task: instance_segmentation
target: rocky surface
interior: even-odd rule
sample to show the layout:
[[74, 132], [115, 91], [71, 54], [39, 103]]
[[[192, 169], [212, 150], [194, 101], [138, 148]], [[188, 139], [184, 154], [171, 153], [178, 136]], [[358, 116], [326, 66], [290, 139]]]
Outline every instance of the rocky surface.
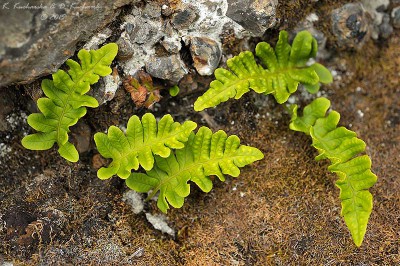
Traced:
[[227, 16], [229, 17], [246, 29], [250, 31], [254, 36], [262, 36], [266, 30], [274, 26], [277, 22], [275, 17], [276, 9], [278, 2], [277, 0], [262, 0], [258, 1], [246, 0], [228, 0], [228, 5]]
[[147, 73], [154, 77], [170, 81], [175, 84], [179, 82], [188, 71], [184, 63], [178, 55], [174, 54], [174, 55], [163, 57], [152, 56], [146, 63], [145, 65]]
[[190, 37], [185, 40], [190, 46], [190, 52], [194, 63], [194, 67], [200, 75], [204, 76], [208, 76], [213, 74], [215, 69], [217, 68], [221, 59], [222, 54], [220, 46], [220, 43], [206, 37]]
[[0, 10], [0, 87], [20, 81], [29, 82], [37, 77], [49, 74], [56, 71], [64, 61], [75, 53], [77, 43], [88, 39], [97, 31], [102, 29], [109, 23], [113, 21], [120, 12], [120, 7], [133, 1], [123, 0], [114, 1], [108, 0], [93, 4], [93, 1], [83, 0], [72, 1], [54, 0], [46, 0], [38, 2], [26, 0], [16, 2], [7, 2], [3, 3]]
[[[26, 83], [40, 77], [54, 72], [70, 57], [74, 55], [78, 44], [84, 43], [83, 49], [96, 49], [108, 39], [112, 37], [115, 31], [121, 31], [116, 41], [120, 48], [118, 56], [123, 74], [132, 76], [148, 62], [147, 67], [157, 77], [176, 83], [185, 73], [191, 62], [181, 62], [176, 55], [181, 52], [185, 40], [193, 39], [190, 46], [195, 68], [201, 75], [211, 75], [219, 63], [221, 56], [221, 41], [227, 32], [232, 33], [237, 38], [247, 38], [251, 36], [260, 36], [268, 29], [276, 26], [276, 0], [253, 1], [245, 1], [246, 12], [242, 14], [239, 10], [244, 6], [238, 1], [216, 0], [175, 2], [171, 1], [161, 2], [151, 1], [141, 3], [137, 0], [104, 1], [95, 5], [87, 0], [81, 0], [73, 2], [58, 0], [46, 0], [34, 5], [31, 1], [25, 0], [15, 4], [6, 4], [0, 11], [0, 29], [4, 34], [0, 34], [0, 87], [19, 82]], [[174, 75], [161, 75], [155, 70], [167, 66], [175, 68], [168, 71]], [[127, 8], [116, 24], [110, 25], [121, 12], [123, 5]], [[170, 60], [167, 65], [165, 60], [153, 60], [158, 57]], [[107, 100], [101, 98], [101, 103]]]
[[376, 40], [380, 37], [384, 39], [388, 38], [393, 31], [393, 28], [389, 22], [391, 17], [388, 18], [389, 14], [386, 13], [390, 3], [389, 0], [376, 0], [372, 1], [368, 0], [362, 0], [361, 2], [364, 8], [369, 14], [371, 17], [371, 37]]
[[369, 28], [369, 20], [364, 8], [362, 4], [358, 2], [354, 3], [349, 3], [339, 8], [332, 11], [331, 19], [332, 23], [332, 31], [337, 39], [337, 45], [340, 47], [361, 48], [370, 35]]
[[400, 28], [400, 6], [395, 8], [392, 11], [391, 16], [393, 20], [393, 26], [396, 28]]

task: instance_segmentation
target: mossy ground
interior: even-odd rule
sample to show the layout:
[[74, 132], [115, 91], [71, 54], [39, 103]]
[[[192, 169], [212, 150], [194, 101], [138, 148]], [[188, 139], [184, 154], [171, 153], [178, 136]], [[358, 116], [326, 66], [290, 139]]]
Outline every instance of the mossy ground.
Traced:
[[[243, 143], [259, 148], [265, 155], [264, 159], [243, 169], [240, 178], [228, 178], [224, 184], [216, 180], [214, 189], [207, 194], [193, 188], [182, 209], [171, 209], [168, 214], [169, 223], [178, 233], [174, 239], [153, 229], [143, 214], [134, 215], [121, 199], [126, 187], [123, 182], [115, 177], [107, 181], [99, 180], [92, 165], [93, 150], [83, 155], [79, 164], [70, 164], [58, 156], [55, 149], [43, 152], [26, 151], [19, 143], [23, 131], [17, 128], [0, 134], [1, 140], [12, 148], [12, 152], [0, 159], [0, 212], [2, 219], [0, 226], [0, 260], [13, 261], [17, 265], [260, 265], [400, 265], [400, 154], [399, 149], [400, 133], [400, 34], [397, 30], [387, 41], [367, 42], [362, 50], [357, 52], [342, 52], [334, 56], [335, 60], [325, 63], [340, 74], [332, 85], [324, 87], [323, 91], [331, 101], [333, 108], [341, 113], [341, 124], [354, 130], [368, 145], [367, 152], [372, 158], [374, 171], [379, 179], [371, 191], [374, 196], [374, 206], [364, 243], [360, 248], [356, 248], [340, 214], [339, 190], [333, 185], [337, 177], [327, 171], [328, 161], [314, 162], [315, 152], [307, 136], [288, 130], [289, 117], [283, 107], [275, 104], [272, 97], [248, 95], [238, 101], [230, 101], [206, 113], [222, 129], [241, 138]], [[97, 110], [90, 110], [84, 120], [95, 132], [104, 130], [110, 125], [125, 124], [129, 116], [136, 113], [127, 93], [120, 90], [116, 99]], [[204, 125], [203, 116], [194, 112], [190, 106], [198, 95], [190, 93], [184, 97], [169, 98], [166, 93], [156, 112], [160, 115], [169, 112], [178, 120], [192, 119]], [[28, 113], [27, 108], [31, 101], [21, 88], [6, 92], [16, 98], [13, 109]], [[155, 202], [148, 202], [145, 208], [149, 212], [158, 213]]]

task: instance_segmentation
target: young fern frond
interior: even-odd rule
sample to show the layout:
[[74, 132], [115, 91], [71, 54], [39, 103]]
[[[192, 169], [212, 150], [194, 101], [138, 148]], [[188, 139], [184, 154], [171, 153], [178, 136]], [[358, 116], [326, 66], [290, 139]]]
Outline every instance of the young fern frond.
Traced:
[[128, 187], [139, 192], [152, 192], [149, 198], [153, 197], [159, 190], [159, 193], [157, 205], [165, 214], [169, 208], [169, 204], [176, 208], [182, 207], [184, 200], [190, 193], [190, 186], [187, 181], [195, 182], [203, 191], [208, 192], [212, 189], [212, 182], [209, 176], [215, 175], [222, 181], [226, 180], [224, 176], [226, 174], [236, 177], [240, 174], [239, 168], [261, 159], [264, 157], [261, 151], [252, 147], [241, 145], [238, 137], [234, 135], [228, 137], [226, 133], [221, 130], [213, 134], [211, 130], [205, 127], [201, 127], [196, 134], [192, 133], [186, 143], [184, 148], [171, 153], [166, 159], [155, 155], [156, 161], [154, 168], [145, 174], [141, 173], [132, 173], [126, 181]]
[[360, 246], [365, 235], [369, 217], [372, 211], [373, 202], [373, 198], [368, 189], [376, 183], [377, 179], [376, 175], [371, 172], [371, 159], [366, 155], [360, 155], [358, 154], [365, 151], [365, 143], [356, 137], [356, 133], [343, 127], [337, 127], [340, 117], [339, 112], [333, 111], [326, 115], [326, 113], [330, 106], [330, 102], [325, 98], [318, 98], [304, 108], [303, 116], [297, 116], [297, 106], [292, 106], [292, 120], [290, 127], [292, 130], [301, 131], [311, 136], [313, 145], [318, 150], [319, 154], [315, 160], [328, 159], [333, 163], [327, 169], [337, 174], [339, 178], [335, 184], [340, 190], [340, 196], [342, 208], [342, 215], [356, 245]]
[[315, 57], [318, 49], [316, 39], [307, 31], [299, 32], [293, 40], [292, 47], [288, 42], [288, 33], [282, 30], [279, 35], [279, 39], [274, 50], [268, 43], [262, 42], [257, 45], [255, 52], [262, 65], [258, 65], [253, 55], [250, 51], [243, 52], [227, 61], [227, 65], [231, 71], [221, 68], [217, 68], [214, 74], [216, 79], [210, 84], [210, 88], [201, 96], [195, 101], [194, 108], [197, 112], [206, 108], [213, 107], [232, 98], [239, 99], [252, 88], [256, 93], [273, 94], [278, 103], [282, 103], [286, 102], [290, 95], [297, 90], [299, 83], [303, 84], [309, 92], [314, 93], [319, 90], [320, 83], [328, 83], [332, 82], [332, 77], [329, 71], [323, 66], [317, 63], [307, 66], [309, 59]]
[[116, 175], [123, 179], [129, 178], [132, 169], [137, 170], [140, 164], [146, 170], [152, 169], [154, 162], [154, 155], [158, 155], [164, 158], [169, 157], [171, 149], [182, 149], [190, 134], [197, 126], [193, 121], [187, 121], [182, 124], [174, 121], [171, 115], [164, 115], [158, 123], [155, 118], [151, 113], [146, 113], [140, 121], [139, 116], [133, 116], [129, 119], [125, 135], [119, 128], [112, 126], [108, 129], [108, 135], [100, 132], [94, 135], [94, 139], [98, 150], [103, 157], [113, 159], [109, 166], [100, 168], [97, 174], [100, 179], [106, 179]]
[[36, 102], [41, 113], [29, 114], [28, 123], [32, 128], [40, 132], [26, 136], [22, 140], [22, 144], [25, 148], [33, 150], [45, 150], [49, 149], [57, 142], [59, 147], [58, 151], [60, 155], [69, 161], [74, 162], [78, 161], [79, 155], [74, 145], [68, 141], [69, 127], [77, 123], [78, 120], [86, 114], [86, 107], [97, 107], [98, 103], [96, 99], [85, 94], [90, 90], [90, 86], [98, 81], [100, 76], [104, 77], [108, 75], [112, 72], [110, 66], [118, 51], [118, 46], [114, 43], [110, 43], [97, 50], [88, 51], [86, 50], [79, 50], [78, 55], [81, 64], [73, 60], [69, 59], [66, 63], [70, 68], [67, 72], [59, 70], [52, 75], [53, 80], [45, 79], [42, 82], [42, 88], [47, 98], [41, 98]]

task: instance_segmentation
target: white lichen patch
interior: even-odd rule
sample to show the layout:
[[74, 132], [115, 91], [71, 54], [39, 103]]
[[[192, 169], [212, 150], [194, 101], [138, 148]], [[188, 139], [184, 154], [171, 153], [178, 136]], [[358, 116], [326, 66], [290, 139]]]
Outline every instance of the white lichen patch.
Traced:
[[104, 43], [106, 39], [110, 37], [112, 33], [112, 30], [109, 28], [104, 28], [104, 29], [92, 37], [83, 47], [84, 49], [89, 50], [98, 49], [100, 44]]
[[155, 229], [167, 234], [171, 235], [173, 238], [175, 235], [175, 230], [170, 227], [169, 226], [166, 221], [166, 217], [163, 215], [153, 215], [149, 213], [146, 213], [146, 217], [147, 219], [152, 225]]
[[138, 214], [143, 211], [144, 205], [142, 197], [140, 194], [132, 190], [129, 190], [123, 194], [123, 201], [124, 201], [131, 207], [132, 211], [134, 214]]

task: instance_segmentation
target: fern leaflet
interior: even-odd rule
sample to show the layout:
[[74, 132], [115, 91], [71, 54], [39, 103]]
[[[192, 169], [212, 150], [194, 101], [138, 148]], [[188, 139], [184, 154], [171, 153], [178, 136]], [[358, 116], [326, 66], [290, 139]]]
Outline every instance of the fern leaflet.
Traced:
[[240, 145], [240, 141], [238, 137], [234, 135], [228, 137], [224, 131], [219, 131], [213, 134], [211, 130], [205, 127], [201, 127], [196, 134], [192, 133], [191, 134], [183, 149], [177, 150], [166, 158], [156, 156], [156, 163], [153, 169], [149, 171], [145, 174], [141, 173], [132, 173], [126, 181], [128, 187], [139, 192], [152, 192], [149, 198], [153, 197], [159, 190], [159, 193], [157, 205], [165, 214], [169, 208], [168, 203], [176, 208], [182, 207], [184, 200], [190, 193], [190, 186], [187, 181], [195, 182], [203, 191], [208, 192], [212, 189], [212, 182], [209, 176], [216, 175], [221, 181], [225, 180], [224, 173], [236, 177], [240, 174], [239, 168], [263, 158], [262, 152], [255, 148], [243, 145]]
[[340, 190], [340, 196], [342, 208], [342, 214], [349, 230], [356, 245], [360, 246], [365, 235], [369, 217], [372, 211], [373, 198], [368, 189], [376, 183], [377, 179], [376, 175], [371, 172], [371, 159], [366, 155], [359, 156], [358, 154], [365, 151], [365, 143], [356, 137], [356, 133], [343, 127], [337, 127], [340, 117], [339, 112], [333, 111], [326, 115], [327, 110], [329, 109], [330, 103], [326, 98], [318, 98], [304, 108], [303, 117], [297, 116], [297, 106], [292, 107], [292, 120], [290, 127], [292, 130], [301, 131], [311, 136], [313, 145], [318, 150], [319, 154], [315, 160], [328, 159], [333, 163], [327, 169], [337, 174], [339, 178], [335, 184]]
[[112, 125], [108, 130], [108, 134], [100, 133], [95, 134], [94, 139], [98, 150], [103, 157], [108, 158], [112, 158], [113, 160], [108, 167], [103, 167], [97, 172], [99, 179], [107, 179], [114, 175], [118, 175], [121, 178], [125, 179], [129, 177], [132, 169], [138, 170], [140, 164], [146, 170], [152, 169], [154, 162], [154, 155], [158, 155], [165, 158], [169, 156], [171, 148], [176, 149], [182, 149], [191, 132], [198, 126], [193, 121], [187, 121], [182, 124], [173, 121], [172, 115], [165, 115], [158, 123], [153, 115], [147, 112], [140, 121], [139, 116], [133, 116], [128, 120], [126, 135], [118, 128]]
[[268, 43], [262, 42], [258, 44], [255, 51], [262, 65], [257, 64], [255, 59], [252, 53], [248, 51], [243, 52], [227, 61], [227, 65], [231, 71], [221, 68], [216, 69], [215, 74], [216, 80], [212, 81], [208, 90], [195, 101], [194, 108], [197, 112], [206, 108], [213, 107], [232, 98], [239, 99], [252, 88], [256, 93], [273, 94], [278, 103], [282, 103], [286, 102], [290, 95], [296, 91], [299, 84], [302, 83], [310, 93], [314, 93], [318, 91], [319, 87], [319, 83], [328, 83], [332, 82], [332, 77], [329, 71], [322, 65], [315, 63], [310, 66], [307, 65], [309, 59], [315, 57], [318, 49], [316, 41], [308, 31], [299, 32], [293, 40], [292, 47], [288, 42], [288, 33], [282, 30], [279, 35], [279, 39], [274, 50]]
[[41, 98], [36, 102], [41, 113], [29, 114], [28, 123], [32, 128], [40, 132], [26, 136], [22, 140], [22, 144], [25, 148], [33, 150], [45, 150], [49, 149], [57, 142], [59, 147], [58, 151], [60, 155], [69, 161], [74, 162], [78, 161], [79, 155], [74, 145], [68, 141], [69, 127], [77, 123], [78, 120], [86, 114], [86, 107], [97, 107], [98, 103], [96, 99], [85, 94], [90, 90], [90, 86], [98, 81], [99, 77], [108, 75], [113, 71], [109, 67], [116, 55], [119, 47], [114, 43], [110, 43], [97, 50], [88, 51], [86, 50], [79, 50], [78, 55], [81, 64], [70, 59], [65, 63], [71, 68], [67, 71], [59, 70], [52, 75], [53, 80], [43, 79], [41, 86], [47, 98]]

